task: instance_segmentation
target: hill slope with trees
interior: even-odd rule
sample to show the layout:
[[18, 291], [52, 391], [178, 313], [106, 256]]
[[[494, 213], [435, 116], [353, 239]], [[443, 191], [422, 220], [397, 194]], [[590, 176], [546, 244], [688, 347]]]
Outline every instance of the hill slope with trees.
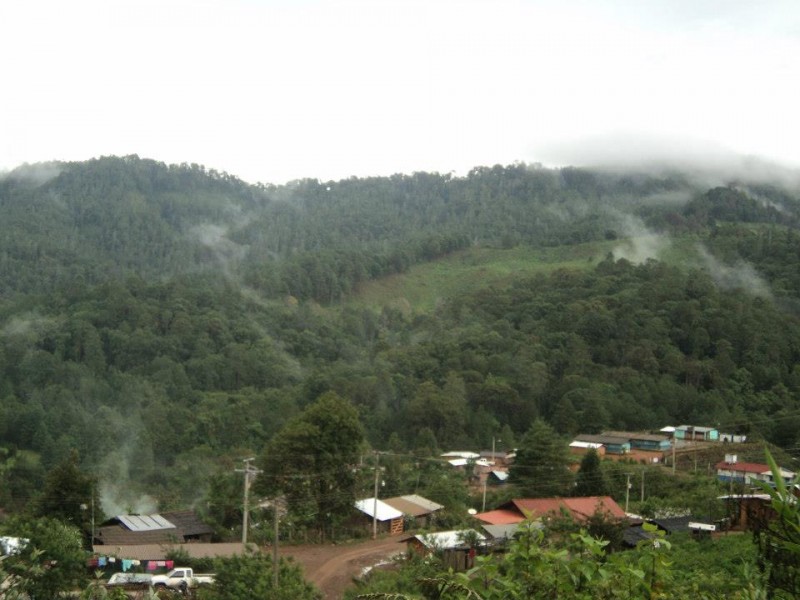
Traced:
[[[520, 165], [475, 168], [463, 177], [430, 173], [326, 182], [304, 180], [281, 186], [252, 185], [196, 165], [168, 165], [134, 157], [27, 166], [0, 179], [0, 507], [12, 511], [35, 506], [46, 475], [77, 449], [82, 467], [100, 482], [107, 510], [144, 507], [140, 500], [165, 508], [198, 503], [242, 457], [260, 453], [286, 425], [328, 391], [353, 404], [369, 446], [419, 454], [459, 446], [486, 446], [500, 433], [509, 444], [541, 417], [565, 435], [588, 423], [594, 428], [649, 428], [682, 422], [703, 422], [765, 438], [795, 452], [800, 441], [800, 243], [797, 190], [740, 180], [708, 188], [679, 173], [617, 173]], [[472, 267], [475, 281], [452, 295], [416, 306], [402, 296], [365, 304], [372, 287], [422, 274], [421, 288], [435, 288], [435, 273], [457, 265]], [[538, 266], [543, 251], [582, 250], [586, 258]], [[510, 251], [527, 257], [532, 269], [519, 273], [504, 262]]]

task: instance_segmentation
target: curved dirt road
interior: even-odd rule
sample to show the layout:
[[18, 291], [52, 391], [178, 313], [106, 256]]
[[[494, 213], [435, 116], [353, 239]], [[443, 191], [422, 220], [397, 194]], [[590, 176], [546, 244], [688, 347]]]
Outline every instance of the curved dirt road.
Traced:
[[372, 566], [397, 554], [405, 551], [405, 545], [399, 542], [397, 538], [387, 538], [346, 545], [314, 545], [288, 546], [280, 548], [280, 556], [291, 557], [303, 567], [306, 578], [322, 591], [325, 600], [340, 600], [345, 589], [353, 584], [353, 578], [359, 576], [364, 568]]

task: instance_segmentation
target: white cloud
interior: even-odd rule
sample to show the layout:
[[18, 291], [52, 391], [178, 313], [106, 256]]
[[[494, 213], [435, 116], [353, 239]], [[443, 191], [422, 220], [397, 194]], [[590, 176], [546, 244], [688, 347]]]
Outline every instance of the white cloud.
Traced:
[[0, 169], [24, 162], [134, 153], [170, 162], [196, 162], [252, 180], [280, 182], [305, 175], [325, 179], [416, 170], [465, 170], [474, 165], [539, 160], [557, 142], [620, 132], [705, 140], [735, 152], [762, 155], [800, 164], [800, 123], [792, 116], [800, 96], [800, 45], [797, 26], [800, 6], [781, 1], [756, 9], [748, 2], [629, 1], [605, 2], [405, 0], [277, 1], [240, 0], [104, 2], [97, 0], [11, 2], [0, 5], [0, 22], [8, 24], [0, 41], [6, 84], [0, 103]]
[[739, 260], [735, 265], [727, 265], [721, 262], [712, 255], [701, 245], [697, 245], [698, 253], [704, 266], [718, 287], [727, 290], [742, 290], [754, 296], [772, 300], [773, 296], [771, 289], [767, 281], [756, 271], [754, 267], [745, 261]]
[[620, 215], [620, 228], [625, 237], [624, 241], [615, 247], [612, 253], [615, 259], [623, 258], [633, 263], [638, 264], [644, 263], [649, 259], [659, 259], [662, 253], [670, 247], [671, 243], [667, 236], [658, 234], [648, 229], [640, 219], [631, 215]]

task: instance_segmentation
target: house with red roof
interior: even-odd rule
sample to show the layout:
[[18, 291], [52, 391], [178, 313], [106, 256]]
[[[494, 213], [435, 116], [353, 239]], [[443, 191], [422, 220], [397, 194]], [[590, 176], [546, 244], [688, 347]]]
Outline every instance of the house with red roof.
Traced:
[[[725, 482], [743, 483], [749, 485], [756, 481], [762, 481], [770, 484], [774, 483], [772, 471], [767, 464], [738, 461], [736, 455], [726, 455], [725, 460], [716, 464], [717, 474], [719, 480]], [[788, 484], [792, 482], [796, 475], [794, 472], [781, 468], [780, 471], [781, 478]]]
[[527, 519], [538, 520], [551, 518], [565, 514], [570, 516], [578, 522], [586, 520], [597, 512], [601, 512], [612, 518], [625, 519], [627, 517], [623, 509], [609, 496], [593, 496], [589, 497], [513, 499], [494, 510], [476, 514], [476, 518], [489, 525], [505, 525], [519, 523]]

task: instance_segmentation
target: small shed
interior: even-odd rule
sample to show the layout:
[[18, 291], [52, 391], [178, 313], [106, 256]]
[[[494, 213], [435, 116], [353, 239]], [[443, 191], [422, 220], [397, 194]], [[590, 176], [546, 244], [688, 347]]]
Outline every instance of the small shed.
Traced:
[[[407, 544], [408, 552], [426, 555], [435, 553], [440, 554], [445, 567], [451, 568], [455, 571], [466, 571], [474, 566], [474, 559], [478, 549], [486, 546], [486, 536], [473, 529], [466, 529], [414, 535], [404, 539]], [[469, 538], [476, 542], [473, 547], [468, 543]]]
[[403, 533], [403, 513], [382, 501], [374, 498], [365, 498], [355, 502], [355, 508], [368, 518], [368, 520], [362, 519], [362, 523], [371, 525], [376, 523], [378, 532], [385, 533], [392, 535], [397, 535]]
[[725, 503], [727, 515], [727, 525], [730, 530], [737, 531], [760, 530], [776, 517], [776, 512], [772, 506], [771, 497], [767, 494], [734, 494], [721, 496], [717, 498]]
[[384, 499], [385, 504], [399, 511], [407, 517], [413, 518], [415, 527], [425, 527], [429, 526], [434, 515], [438, 511], [444, 508], [443, 506], [416, 494], [413, 494]]

